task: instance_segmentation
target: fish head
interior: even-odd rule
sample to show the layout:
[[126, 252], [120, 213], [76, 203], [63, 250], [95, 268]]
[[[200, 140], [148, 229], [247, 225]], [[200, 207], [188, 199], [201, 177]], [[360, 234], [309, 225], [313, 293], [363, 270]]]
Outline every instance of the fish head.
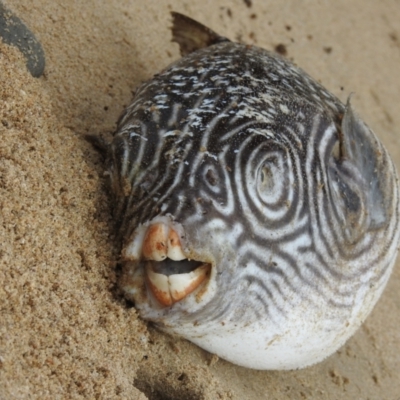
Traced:
[[[159, 164], [152, 170], [149, 165], [130, 165], [128, 169], [137, 171], [126, 196], [135, 200], [130, 206], [130, 214], [124, 213], [124, 218], [129, 222], [121, 258], [124, 265], [121, 285], [127, 297], [131, 299], [143, 317], [161, 324], [172, 324], [181, 325], [185, 323], [215, 321], [224, 309], [227, 317], [243, 312], [243, 302], [237, 294], [246, 290], [250, 280], [242, 277], [247, 275], [246, 265], [272, 262], [273, 246], [267, 248], [253, 259], [254, 241], [262, 241], [265, 234], [283, 223], [279, 220], [293, 207], [293, 192], [287, 188], [285, 182], [294, 183], [292, 160], [286, 148], [268, 133], [261, 131], [250, 136], [240, 133], [219, 145], [215, 143], [208, 148], [189, 152], [177, 162], [168, 158], [168, 154], [180, 155], [180, 149], [169, 150], [166, 143], [162, 157], [167, 157], [169, 162], [167, 168], [160, 168]], [[267, 209], [273, 210], [274, 218], [268, 213]], [[182, 132], [175, 132], [173, 136], [180, 136]], [[233, 141], [235, 145], [228, 145]]]

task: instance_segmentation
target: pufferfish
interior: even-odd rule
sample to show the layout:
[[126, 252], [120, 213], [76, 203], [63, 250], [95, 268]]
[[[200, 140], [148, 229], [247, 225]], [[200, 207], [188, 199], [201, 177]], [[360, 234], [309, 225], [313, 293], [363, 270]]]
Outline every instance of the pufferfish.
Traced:
[[154, 322], [161, 330], [184, 338], [230, 362], [253, 369], [297, 369], [319, 362], [337, 350], [358, 328], [373, 308], [388, 281], [396, 257], [400, 231], [399, 185], [394, 165], [388, 153], [371, 130], [354, 112], [350, 99], [344, 104], [303, 71], [281, 56], [255, 46], [232, 42], [186, 16], [173, 12], [173, 40], [178, 43], [183, 57], [140, 86], [120, 119], [113, 139], [108, 148], [107, 172], [115, 199], [115, 214], [122, 239], [120, 286], [126, 298], [132, 301], [143, 319]]

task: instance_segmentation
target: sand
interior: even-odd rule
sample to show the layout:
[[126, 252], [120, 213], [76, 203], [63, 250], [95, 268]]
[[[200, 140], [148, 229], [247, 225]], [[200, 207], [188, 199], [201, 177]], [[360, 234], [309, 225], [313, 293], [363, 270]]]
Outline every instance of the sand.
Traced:
[[400, 171], [400, 25], [400, 8], [397, 0], [368, 1], [362, 0], [328, 2], [315, 0], [259, 1], [166, 1], [88, 0], [84, 1], [9, 0], [3, 1], [35, 34], [46, 52], [45, 75], [34, 79], [26, 69], [25, 61], [17, 49], [0, 43], [0, 399], [212, 399], [400, 399], [400, 268], [399, 261], [379, 303], [361, 328], [339, 351], [320, 364], [298, 371], [253, 371], [225, 362], [186, 341], [162, 334], [139, 318], [134, 308], [123, 300], [116, 285], [118, 249], [111, 213], [111, 203], [103, 174], [103, 159], [83, 137], [88, 133], [110, 135], [120, 114], [139, 84], [179, 57], [177, 45], [171, 42], [169, 10], [179, 11], [195, 18], [228, 37], [282, 52], [322, 83], [343, 101], [354, 91], [353, 105], [389, 149]]

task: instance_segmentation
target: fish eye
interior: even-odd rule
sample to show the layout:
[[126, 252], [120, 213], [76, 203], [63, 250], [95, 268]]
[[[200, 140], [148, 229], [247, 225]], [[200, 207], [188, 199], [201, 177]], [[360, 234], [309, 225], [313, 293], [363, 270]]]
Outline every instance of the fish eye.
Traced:
[[268, 161], [264, 163], [264, 165], [259, 169], [258, 186], [259, 190], [263, 192], [272, 190], [275, 183], [274, 180], [274, 172], [273, 170], [274, 166], [274, 162]]
[[261, 201], [264, 205], [276, 205], [278, 208], [288, 198], [290, 190], [288, 183], [290, 179], [287, 174], [286, 161], [280, 154], [269, 154], [266, 159], [260, 160], [258, 165], [255, 170], [255, 175], [251, 182], [252, 182], [250, 190], [254, 191], [257, 201]]
[[264, 166], [261, 170], [260, 175], [261, 183], [264, 185], [268, 184], [268, 181], [271, 177], [271, 170], [266, 166]]

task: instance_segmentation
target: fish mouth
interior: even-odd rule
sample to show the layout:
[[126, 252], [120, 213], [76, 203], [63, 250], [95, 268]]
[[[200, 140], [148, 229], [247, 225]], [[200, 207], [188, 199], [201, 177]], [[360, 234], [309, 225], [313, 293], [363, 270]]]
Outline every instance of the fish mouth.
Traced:
[[183, 249], [182, 242], [185, 236], [181, 226], [172, 222], [168, 219], [160, 218], [161, 220], [156, 221], [140, 226], [129, 243], [123, 251], [123, 259], [140, 268], [144, 268], [144, 279], [147, 289], [161, 306], [168, 307], [182, 300], [199, 288], [203, 287], [209, 279], [211, 270], [211, 263], [194, 259]]

